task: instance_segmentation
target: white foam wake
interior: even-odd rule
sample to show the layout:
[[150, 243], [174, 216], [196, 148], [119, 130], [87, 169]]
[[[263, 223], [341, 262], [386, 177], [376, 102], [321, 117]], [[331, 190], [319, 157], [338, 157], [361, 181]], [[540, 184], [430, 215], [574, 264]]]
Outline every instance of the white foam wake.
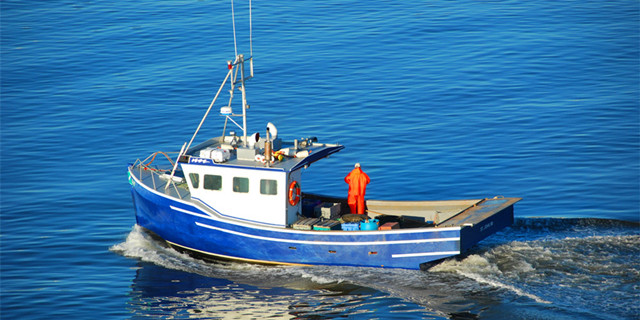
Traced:
[[[508, 290], [520, 296], [526, 297], [540, 303], [549, 304], [550, 302], [542, 298], [499, 280], [497, 279], [505, 277], [503, 273], [500, 269], [497, 264], [493, 263], [486, 258], [487, 252], [483, 255], [472, 254], [460, 261], [456, 260], [449, 260], [433, 267], [429, 271], [440, 272], [448, 272], [458, 274], [473, 280], [479, 283], [485, 284], [493, 287]], [[532, 266], [524, 262], [517, 267], [521, 272], [525, 272], [533, 270]]]
[[149, 262], [157, 265], [172, 269], [190, 272], [202, 273], [206, 270], [202, 270], [204, 265], [199, 263], [194, 259], [185, 254], [180, 253], [168, 247], [161, 242], [154, 241], [151, 236], [144, 232], [140, 226], [134, 224], [134, 226], [124, 242], [111, 246], [110, 251], [120, 254], [124, 256], [138, 259], [145, 262]]

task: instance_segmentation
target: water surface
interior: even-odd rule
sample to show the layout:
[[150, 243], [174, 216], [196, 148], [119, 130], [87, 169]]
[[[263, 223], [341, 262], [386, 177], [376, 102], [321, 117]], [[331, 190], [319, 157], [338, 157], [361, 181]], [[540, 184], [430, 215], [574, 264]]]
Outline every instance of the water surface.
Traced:
[[[638, 1], [431, 2], [283, 1], [253, 2], [253, 48], [256, 76], [249, 84], [250, 128], [258, 132], [271, 120], [285, 139], [308, 135], [347, 146], [344, 151], [304, 171], [303, 191], [345, 196], [348, 188], [342, 179], [358, 161], [373, 180], [366, 193], [370, 199], [427, 200], [495, 197], [499, 195], [525, 198], [516, 205], [516, 225], [486, 240], [466, 256], [446, 262], [429, 271], [323, 267], [311, 268], [264, 267], [237, 263], [212, 264], [192, 259], [167, 248], [136, 228], [126, 171], [127, 164], [157, 151], [176, 151], [190, 138], [226, 72], [226, 62], [235, 55], [229, 2], [206, 1], [50, 1], [1, 3], [1, 145], [1, 312], [6, 319], [97, 318], [335, 318], [348, 316], [356, 319], [391, 318], [633, 319], [640, 317], [640, 212], [640, 35]], [[239, 52], [249, 53], [247, 4], [235, 3]], [[221, 134], [222, 124], [216, 116], [206, 122], [197, 141]]]

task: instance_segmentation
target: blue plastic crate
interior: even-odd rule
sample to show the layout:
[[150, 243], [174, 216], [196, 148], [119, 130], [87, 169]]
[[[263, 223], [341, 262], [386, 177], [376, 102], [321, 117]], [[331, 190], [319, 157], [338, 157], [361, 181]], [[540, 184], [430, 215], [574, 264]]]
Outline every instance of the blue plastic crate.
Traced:
[[358, 231], [360, 228], [359, 223], [342, 223], [341, 226], [342, 230], [347, 231]]

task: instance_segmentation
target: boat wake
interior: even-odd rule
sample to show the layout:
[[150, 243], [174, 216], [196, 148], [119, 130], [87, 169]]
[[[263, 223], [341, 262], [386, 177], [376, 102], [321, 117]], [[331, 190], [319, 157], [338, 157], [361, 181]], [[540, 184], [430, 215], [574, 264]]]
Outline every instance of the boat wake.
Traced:
[[[569, 310], [583, 310], [589, 315], [604, 313], [608, 319], [620, 314], [637, 315], [640, 309], [637, 305], [640, 295], [629, 296], [627, 292], [636, 292], [640, 285], [640, 262], [637, 258], [640, 254], [640, 226], [634, 223], [612, 220], [588, 219], [519, 219], [511, 229], [502, 233], [490, 241], [491, 245], [487, 247], [480, 247], [462, 258], [448, 260], [430, 269], [430, 272], [456, 274], [497, 289], [504, 289], [539, 303], [551, 305], [552, 309]], [[595, 311], [593, 301], [600, 301]], [[518, 239], [509, 243], [506, 239]]]
[[232, 262], [208, 263], [175, 251], [145, 232], [138, 226], [134, 226], [125, 242], [111, 246], [111, 251], [163, 267], [214, 278], [220, 278], [250, 286], [307, 290], [314, 290], [335, 295], [368, 294], [382, 294], [414, 303], [445, 317], [461, 312], [483, 315], [498, 313], [516, 315], [523, 310], [530, 310], [528, 316], [572, 319], [578, 314], [585, 318], [607, 318], [611, 319], [632, 317], [640, 312], [637, 302], [640, 298], [640, 260], [640, 225], [621, 221], [590, 219], [518, 219], [514, 226], [487, 239], [464, 256], [444, 261], [427, 271], [326, 266], [306, 267], [266, 266]]
[[[500, 289], [504, 289], [512, 292], [517, 295], [529, 298], [539, 303], [548, 304], [552, 302], [543, 299], [533, 294], [528, 293], [523, 290], [500, 281], [501, 270], [494, 264], [485, 257], [478, 255], [471, 255], [461, 261], [454, 260], [446, 261], [431, 269], [434, 272], [453, 272], [473, 280], [479, 283], [488, 285]], [[526, 263], [522, 263], [520, 267], [527, 268], [533, 268]]]
[[187, 272], [209, 277], [225, 278], [229, 280], [252, 285], [280, 287], [305, 290], [310, 289], [316, 289], [343, 283], [343, 281], [326, 275], [307, 272], [303, 270], [314, 268], [279, 266], [271, 266], [229, 261], [206, 261], [194, 258], [187, 254], [179, 252], [170, 247], [166, 243], [146, 232], [142, 227], [135, 225], [124, 242], [112, 246], [109, 250], [126, 257], [134, 258], [147, 263], [151, 263], [165, 268]]
[[110, 248], [111, 251], [127, 257], [139, 259], [140, 261], [147, 262], [171, 269], [201, 274], [206, 270], [206, 265], [192, 258], [186, 254], [181, 253], [174, 250], [160, 240], [155, 239], [149, 234], [144, 231], [142, 227], [135, 225], [134, 226], [124, 242], [115, 245]]

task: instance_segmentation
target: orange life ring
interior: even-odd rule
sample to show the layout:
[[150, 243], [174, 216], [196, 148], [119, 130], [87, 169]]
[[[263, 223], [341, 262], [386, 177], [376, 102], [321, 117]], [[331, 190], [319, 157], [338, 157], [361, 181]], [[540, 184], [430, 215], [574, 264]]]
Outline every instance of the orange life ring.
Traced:
[[289, 187], [288, 197], [288, 201], [291, 206], [296, 206], [299, 202], [300, 200], [301, 190], [300, 186], [297, 181], [292, 181]]

